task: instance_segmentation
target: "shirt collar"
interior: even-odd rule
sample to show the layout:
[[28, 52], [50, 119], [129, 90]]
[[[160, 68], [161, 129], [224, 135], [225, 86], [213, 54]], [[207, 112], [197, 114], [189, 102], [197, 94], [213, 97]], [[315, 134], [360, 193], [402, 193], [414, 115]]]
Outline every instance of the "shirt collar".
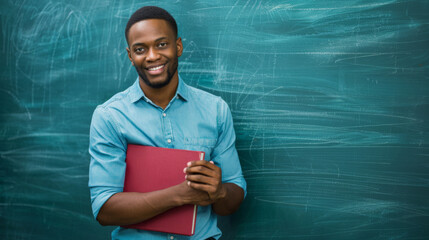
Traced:
[[179, 77], [179, 81], [177, 90], [176, 95], [183, 99], [185, 101], [189, 100], [188, 99], [188, 94], [189, 86], [186, 84], [184, 82], [180, 76]]
[[[137, 79], [131, 87], [130, 90], [129, 94], [130, 100], [133, 104], [134, 103], [141, 99], [146, 97], [139, 84], [139, 79], [137, 76]], [[181, 77], [179, 75], [179, 80], [177, 90], [175, 96], [175, 97], [179, 97], [185, 101], [187, 101], [188, 97], [188, 90], [189, 86], [185, 84]]]

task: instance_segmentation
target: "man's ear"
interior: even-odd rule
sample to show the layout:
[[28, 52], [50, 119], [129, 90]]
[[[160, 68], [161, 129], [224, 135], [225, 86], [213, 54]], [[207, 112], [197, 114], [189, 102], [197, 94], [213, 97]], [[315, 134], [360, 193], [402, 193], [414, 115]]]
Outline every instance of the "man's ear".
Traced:
[[133, 60], [131, 56], [131, 51], [128, 47], [126, 48], [128, 55], [129, 59], [131, 62], [134, 67], [134, 63]]
[[176, 40], [177, 56], [179, 57], [181, 56], [183, 51], [183, 47], [182, 42], [180, 37]]

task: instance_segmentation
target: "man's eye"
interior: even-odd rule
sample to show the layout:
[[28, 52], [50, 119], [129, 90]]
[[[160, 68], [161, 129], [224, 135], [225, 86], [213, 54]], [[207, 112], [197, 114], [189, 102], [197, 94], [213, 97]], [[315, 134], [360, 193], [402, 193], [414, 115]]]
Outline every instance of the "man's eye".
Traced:
[[137, 53], [141, 53], [145, 50], [142, 48], [136, 48], [135, 51]]
[[158, 47], [166, 47], [167, 45], [167, 43], [166, 42], [162, 42], [158, 44]]

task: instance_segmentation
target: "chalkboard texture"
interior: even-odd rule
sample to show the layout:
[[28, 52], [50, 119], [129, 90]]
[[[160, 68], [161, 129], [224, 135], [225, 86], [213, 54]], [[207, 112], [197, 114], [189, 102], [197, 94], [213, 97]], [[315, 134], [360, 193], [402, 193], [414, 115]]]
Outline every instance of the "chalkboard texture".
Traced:
[[88, 186], [88, 145], [89, 124], [94, 108], [116, 93], [130, 86], [137, 76], [127, 57], [123, 32], [128, 18], [134, 11], [144, 5], [156, 5], [166, 8], [177, 20], [185, 49], [178, 66], [181, 76], [189, 84], [223, 97], [231, 107], [237, 136], [237, 147], [248, 186], [248, 195], [240, 210], [232, 216], [220, 218], [225, 239], [429, 239], [429, 2], [424, 0], [340, 1], [221, 0], [130, 1], [74, 0], [46, 1], [5, 0], [0, 3], [1, 58], [0, 157], [0, 239], [108, 239], [113, 227], [102, 227], [92, 218]]

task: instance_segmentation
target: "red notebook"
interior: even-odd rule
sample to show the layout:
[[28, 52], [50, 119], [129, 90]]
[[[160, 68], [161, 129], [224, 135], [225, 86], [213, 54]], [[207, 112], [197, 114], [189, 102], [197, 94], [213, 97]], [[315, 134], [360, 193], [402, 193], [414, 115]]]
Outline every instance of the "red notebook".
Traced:
[[[150, 192], [163, 189], [175, 185], [179, 184], [185, 180], [185, 174], [183, 171], [189, 161], [204, 160], [204, 152], [146, 146], [129, 144], [126, 157], [126, 169], [124, 187], [124, 192]], [[197, 205], [184, 205], [169, 210], [153, 218], [137, 224], [129, 225], [123, 227], [170, 233], [190, 236], [194, 234], [195, 228], [197, 209]]]

